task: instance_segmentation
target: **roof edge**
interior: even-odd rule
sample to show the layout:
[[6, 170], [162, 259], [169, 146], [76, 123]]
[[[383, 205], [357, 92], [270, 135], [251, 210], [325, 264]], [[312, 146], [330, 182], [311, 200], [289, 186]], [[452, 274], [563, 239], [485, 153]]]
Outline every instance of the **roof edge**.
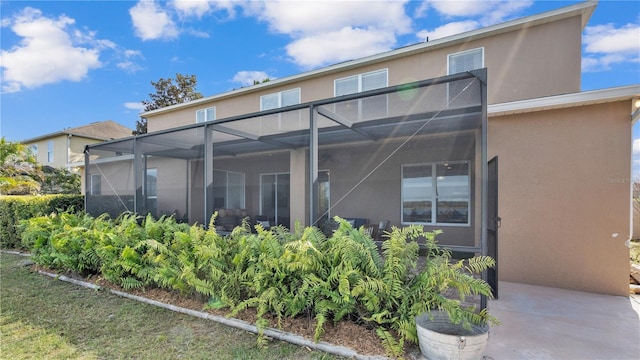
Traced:
[[140, 113], [141, 117], [157, 115], [172, 111], [176, 109], [187, 108], [237, 95], [241, 93], [249, 93], [272, 87], [284, 85], [302, 80], [349, 69], [422, 52], [436, 49], [470, 39], [478, 39], [509, 31], [513, 31], [521, 28], [545, 23], [577, 15], [582, 15], [582, 26], [584, 27], [598, 4], [598, 0], [587, 0], [587, 1], [553, 10], [516, 19], [493, 25], [430, 41], [407, 46], [381, 53], [343, 62], [336, 64], [270, 81], [205, 97], [188, 102]]
[[571, 107], [589, 104], [597, 104], [625, 100], [630, 100], [634, 98], [640, 98], [640, 84], [616, 87], [565, 94], [510, 102], [494, 104], [488, 105], [488, 113], [489, 117], [501, 116], [520, 113], [541, 111]]

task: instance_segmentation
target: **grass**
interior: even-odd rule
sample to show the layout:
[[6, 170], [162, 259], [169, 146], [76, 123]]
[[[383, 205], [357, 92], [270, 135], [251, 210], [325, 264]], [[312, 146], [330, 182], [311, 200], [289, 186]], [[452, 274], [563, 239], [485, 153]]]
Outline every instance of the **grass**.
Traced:
[[277, 341], [272, 341], [266, 349], [257, 348], [255, 335], [209, 321], [184, 315], [119, 297], [106, 292], [92, 290], [33, 273], [25, 265], [27, 258], [10, 254], [0, 253], [0, 359], [133, 359], [339, 359], [328, 354]]

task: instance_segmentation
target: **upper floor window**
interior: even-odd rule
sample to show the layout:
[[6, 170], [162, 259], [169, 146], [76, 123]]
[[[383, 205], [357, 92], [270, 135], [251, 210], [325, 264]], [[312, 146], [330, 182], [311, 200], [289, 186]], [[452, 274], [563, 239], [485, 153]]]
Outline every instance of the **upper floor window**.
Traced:
[[478, 48], [448, 55], [448, 73], [449, 75], [467, 71], [472, 70], [480, 69], [484, 67], [484, 48]]
[[387, 87], [388, 85], [388, 69], [383, 69], [347, 77], [334, 80], [334, 96], [340, 96]]
[[[359, 99], [339, 102], [334, 105], [336, 113], [346, 118], [354, 120], [369, 120], [383, 117], [387, 115], [388, 109], [388, 96], [384, 94]], [[388, 85], [388, 69], [383, 69], [338, 79], [334, 80], [334, 92], [335, 96], [347, 95], [387, 87]]]
[[48, 149], [47, 156], [47, 162], [51, 163], [52, 162], [54, 161], [54, 142], [52, 141], [48, 141], [47, 145]]
[[261, 111], [284, 107], [293, 105], [300, 104], [301, 92], [301, 88], [297, 88], [288, 90], [264, 95], [260, 97], [260, 109]]
[[211, 121], [216, 119], [216, 108], [214, 107], [209, 107], [209, 108], [197, 110], [196, 113], [196, 123], [200, 123], [208, 121]]
[[468, 161], [456, 162], [419, 164], [402, 165], [402, 224], [419, 224], [442, 225], [446, 224], [469, 225], [470, 201], [470, 170]]

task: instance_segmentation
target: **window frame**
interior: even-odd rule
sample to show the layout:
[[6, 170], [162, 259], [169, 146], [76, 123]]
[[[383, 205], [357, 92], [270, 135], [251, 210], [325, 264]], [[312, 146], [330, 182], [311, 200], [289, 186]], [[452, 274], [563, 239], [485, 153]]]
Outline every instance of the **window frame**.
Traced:
[[[470, 227], [472, 219], [471, 211], [472, 207], [471, 203], [473, 198], [472, 193], [472, 181], [471, 177], [472, 169], [472, 160], [457, 160], [455, 161], [445, 161], [418, 163], [401, 164], [400, 188], [400, 221], [402, 225], [419, 225], [434, 226], [457, 227]], [[462, 196], [455, 197], [451, 196], [439, 196], [437, 188], [438, 186], [438, 177], [437, 175], [438, 165], [444, 165], [448, 164], [467, 164], [467, 195], [466, 199], [467, 203], [467, 223], [449, 222], [438, 222], [438, 200], [450, 200], [462, 199]], [[425, 222], [417, 222], [405, 221], [404, 217], [405, 187], [403, 183], [405, 178], [404, 176], [405, 168], [410, 167], [420, 167], [418, 166], [431, 167], [431, 197], [427, 200], [431, 202], [431, 221]]]
[[37, 160], [38, 154], [38, 144], [30, 144], [29, 147], [32, 153], [36, 158]]
[[[102, 195], [101, 186], [102, 175], [99, 173], [95, 173], [90, 175], [90, 191], [89, 191], [91, 195]], [[97, 182], [100, 186], [100, 187], [97, 192], [96, 190], [96, 181], [94, 179], [97, 177], [99, 179]]]
[[[224, 206], [221, 208], [232, 208], [229, 206], [230, 202], [229, 200], [230, 196], [230, 182], [229, 175], [231, 174], [236, 175], [240, 175], [242, 178], [242, 196], [240, 200], [240, 205], [239, 209], [246, 209], [246, 174], [242, 172], [233, 171], [218, 169], [213, 169], [214, 175], [216, 171], [217, 172], [224, 173], [225, 177], [224, 190]], [[219, 184], [215, 184], [214, 182], [214, 187], [222, 185]]]
[[53, 163], [55, 158], [54, 157], [54, 142], [53, 140], [49, 140], [47, 143], [47, 162], [49, 163]]
[[469, 54], [480, 51], [480, 59], [481, 63], [479, 68], [462, 70], [465, 71], [476, 70], [485, 67], [485, 49], [486, 48], [482, 47], [475, 48], [466, 50], [454, 53], [447, 54], [447, 75], [451, 75], [456, 74], [451, 72], [451, 68], [452, 58]]
[[[278, 92], [271, 93], [260, 96], [260, 111], [262, 111], [274, 109], [288, 106], [300, 104], [301, 102], [301, 87], [292, 88], [287, 90], [283, 90]], [[297, 99], [296, 103], [284, 105], [282, 100], [285, 93], [294, 92], [292, 91], [297, 91]], [[277, 96], [277, 106], [270, 108], [265, 108], [264, 103], [265, 98], [272, 96]]]
[[[336, 79], [334, 79], [334, 97], [353, 94], [355, 93], [387, 87], [389, 86], [389, 68], [384, 68], [380, 69], [358, 74], [348, 76]], [[362, 85], [363, 81], [362, 80], [364, 76], [371, 75], [377, 73], [382, 73], [383, 71], [385, 74], [385, 86], [369, 89], [363, 90]], [[337, 82], [350, 79], [355, 77], [357, 80], [357, 91], [353, 92], [346, 93], [338, 95], [337, 86]]]
[[[216, 120], [217, 115], [217, 111], [215, 106], [205, 108], [196, 110], [195, 124], [196, 123], [204, 123], [204, 122]], [[208, 118], [209, 111], [212, 111], [213, 115], [213, 118], [211, 119]], [[199, 121], [199, 115], [200, 113], [204, 115], [202, 115], [203, 120]]]

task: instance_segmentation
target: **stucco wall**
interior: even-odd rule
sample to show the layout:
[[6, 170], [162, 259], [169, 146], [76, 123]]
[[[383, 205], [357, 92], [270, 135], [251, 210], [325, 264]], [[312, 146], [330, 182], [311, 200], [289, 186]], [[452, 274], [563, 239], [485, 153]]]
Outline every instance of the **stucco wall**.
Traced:
[[628, 180], [631, 170], [631, 125], [628, 101], [489, 118], [489, 158], [499, 155], [499, 211], [503, 224], [499, 231], [499, 276], [501, 280], [619, 295], [626, 295], [628, 291], [628, 249], [623, 242], [630, 236], [630, 188]]
[[382, 69], [388, 69], [388, 85], [390, 86], [447, 75], [448, 55], [470, 49], [483, 47], [485, 64], [488, 69], [488, 103], [491, 104], [575, 92], [580, 91], [581, 61], [581, 16], [576, 16], [539, 25], [532, 26], [516, 31], [505, 32], [480, 39], [470, 39], [464, 42], [447, 45], [439, 45], [422, 52], [416, 52], [391, 60], [387, 59], [382, 61], [301, 79], [293, 83], [265, 88], [248, 89], [237, 95], [233, 94], [194, 106], [185, 107], [175, 111], [147, 116], [149, 133], [178, 126], [195, 124], [195, 110], [216, 106], [216, 119], [219, 119], [260, 111], [260, 96], [280, 91], [301, 87], [301, 103], [334, 97], [334, 80], [345, 77]]

